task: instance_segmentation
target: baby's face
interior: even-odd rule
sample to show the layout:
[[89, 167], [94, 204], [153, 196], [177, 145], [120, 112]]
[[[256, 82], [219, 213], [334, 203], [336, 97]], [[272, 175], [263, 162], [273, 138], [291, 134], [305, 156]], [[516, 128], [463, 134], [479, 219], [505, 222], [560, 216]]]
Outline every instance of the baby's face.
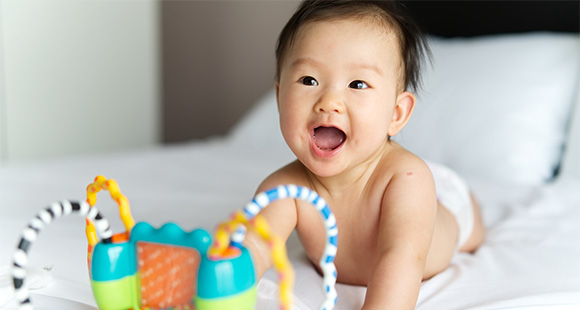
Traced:
[[388, 136], [398, 93], [397, 89], [400, 78], [400, 60], [398, 42], [394, 33], [366, 19], [349, 19], [315, 22], [307, 23], [298, 33], [295, 41], [282, 63], [280, 78], [277, 88], [281, 130], [286, 142], [301, 162], [315, 174], [322, 177], [335, 175], [368, 162], [377, 156], [381, 156], [388, 148]]

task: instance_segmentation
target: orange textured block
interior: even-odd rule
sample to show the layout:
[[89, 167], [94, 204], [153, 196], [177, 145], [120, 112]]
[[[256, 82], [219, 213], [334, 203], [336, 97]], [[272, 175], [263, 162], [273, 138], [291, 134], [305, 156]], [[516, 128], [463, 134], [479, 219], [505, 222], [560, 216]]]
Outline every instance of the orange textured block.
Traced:
[[178, 309], [194, 309], [193, 300], [197, 287], [196, 282], [200, 259], [199, 253], [195, 249], [154, 243], [139, 242], [137, 245], [138, 257], [138, 266], [140, 275], [141, 287], [141, 297], [142, 307], [161, 308], [165, 308], [172, 307]]

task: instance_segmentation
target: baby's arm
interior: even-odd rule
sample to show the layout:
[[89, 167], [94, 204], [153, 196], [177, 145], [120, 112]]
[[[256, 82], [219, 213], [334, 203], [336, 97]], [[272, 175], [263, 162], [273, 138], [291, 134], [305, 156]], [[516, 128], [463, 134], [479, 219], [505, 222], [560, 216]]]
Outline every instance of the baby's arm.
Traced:
[[[297, 224], [297, 212], [295, 200], [291, 199], [276, 200], [262, 210], [259, 214], [266, 220], [272, 233], [276, 235], [286, 242], [292, 232]], [[245, 240], [245, 245], [251, 253], [254, 261], [254, 266], [259, 280], [263, 275], [273, 264], [270, 253], [270, 249], [267, 243], [262, 240], [257, 234], [249, 232]], [[281, 170], [268, 177], [258, 188], [257, 192], [265, 191], [282, 184], [288, 183], [288, 181], [284, 182], [285, 178], [285, 172]]]
[[416, 304], [434, 228], [437, 206], [436, 196], [434, 184], [429, 168], [418, 159], [413, 159], [402, 166], [406, 169], [400, 169], [393, 177], [386, 189], [382, 200], [378, 240], [379, 257], [367, 286], [367, 292], [363, 308], [364, 310], [375, 309], [414, 309]]

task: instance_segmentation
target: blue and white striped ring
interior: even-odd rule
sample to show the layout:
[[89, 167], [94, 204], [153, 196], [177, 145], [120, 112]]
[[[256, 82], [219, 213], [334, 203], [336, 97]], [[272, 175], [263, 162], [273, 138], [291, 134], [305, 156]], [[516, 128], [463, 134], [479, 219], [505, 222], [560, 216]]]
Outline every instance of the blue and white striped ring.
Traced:
[[325, 300], [321, 307], [322, 310], [329, 310], [334, 309], [337, 299], [337, 292], [335, 286], [337, 278], [337, 271], [334, 262], [337, 253], [338, 231], [336, 219], [325, 200], [314, 191], [306, 187], [294, 185], [283, 185], [257, 194], [252, 201], [245, 206], [244, 213], [246, 219], [250, 220], [256, 216], [259, 212], [271, 203], [277, 200], [289, 198], [290, 199], [297, 199], [305, 201], [313, 205], [319, 212], [323, 220], [326, 230], [326, 243], [322, 257], [319, 264], [323, 273], [323, 289], [325, 296]]

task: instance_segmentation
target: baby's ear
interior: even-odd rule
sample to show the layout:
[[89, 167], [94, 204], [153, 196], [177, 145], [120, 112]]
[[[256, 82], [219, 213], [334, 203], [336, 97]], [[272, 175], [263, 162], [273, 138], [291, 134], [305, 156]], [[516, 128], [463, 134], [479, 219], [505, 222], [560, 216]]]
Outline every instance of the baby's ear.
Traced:
[[416, 100], [415, 96], [412, 92], [405, 91], [398, 95], [391, 122], [388, 133], [389, 136], [394, 136], [402, 130], [409, 120], [413, 112]]

